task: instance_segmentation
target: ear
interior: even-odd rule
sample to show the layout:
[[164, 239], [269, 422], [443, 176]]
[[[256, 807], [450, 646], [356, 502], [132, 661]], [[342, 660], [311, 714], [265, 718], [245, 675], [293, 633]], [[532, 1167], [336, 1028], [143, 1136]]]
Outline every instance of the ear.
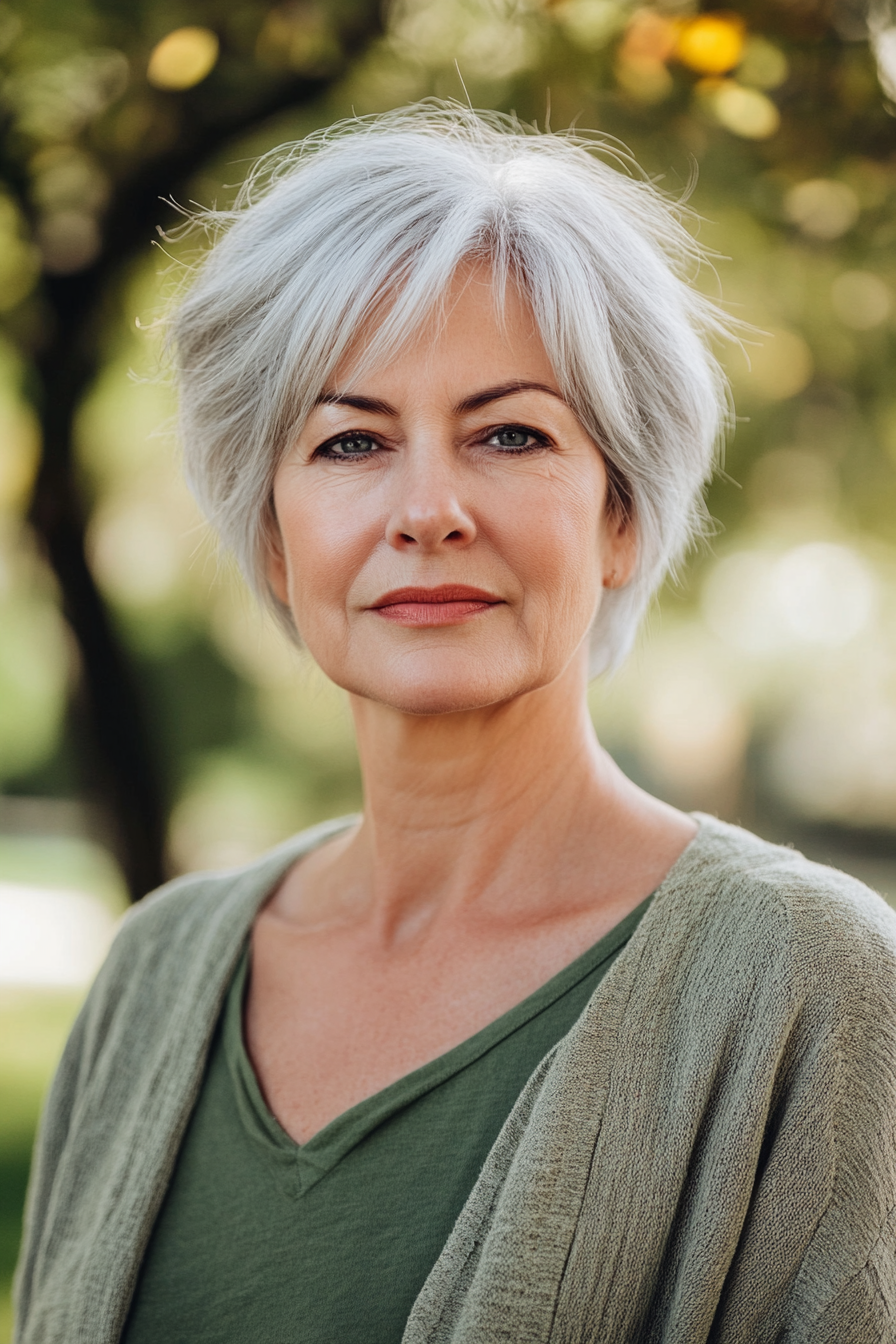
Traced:
[[289, 607], [288, 573], [279, 525], [272, 508], [271, 515], [266, 530], [266, 538], [267, 552], [264, 566], [265, 576], [270, 589], [276, 599], [285, 606]]
[[609, 589], [622, 588], [628, 583], [634, 572], [638, 557], [638, 539], [634, 520], [630, 511], [611, 506], [606, 517], [603, 553], [603, 587]]

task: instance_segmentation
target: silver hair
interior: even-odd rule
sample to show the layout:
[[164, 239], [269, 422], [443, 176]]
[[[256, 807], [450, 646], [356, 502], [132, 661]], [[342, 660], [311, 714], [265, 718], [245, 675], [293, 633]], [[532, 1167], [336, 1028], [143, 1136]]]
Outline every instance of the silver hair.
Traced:
[[433, 311], [462, 261], [487, 258], [500, 296], [509, 278], [522, 285], [564, 395], [605, 458], [615, 505], [630, 512], [638, 535], [638, 562], [626, 586], [606, 591], [591, 633], [593, 673], [616, 667], [627, 653], [649, 598], [707, 521], [701, 496], [730, 416], [728, 386], [710, 345], [731, 330], [721, 309], [692, 285], [706, 257], [682, 221], [682, 211], [645, 178], [616, 144], [597, 136], [539, 133], [504, 115], [428, 101], [381, 116], [347, 121], [266, 155], [249, 176], [231, 210], [201, 212], [191, 218], [215, 241], [196, 267], [170, 326], [180, 397], [180, 423], [187, 478], [203, 510], [253, 586], [289, 629], [292, 620], [268, 588], [264, 570], [273, 528], [272, 481], [276, 467], [367, 319], [377, 317], [363, 356], [365, 366], [396, 354]]

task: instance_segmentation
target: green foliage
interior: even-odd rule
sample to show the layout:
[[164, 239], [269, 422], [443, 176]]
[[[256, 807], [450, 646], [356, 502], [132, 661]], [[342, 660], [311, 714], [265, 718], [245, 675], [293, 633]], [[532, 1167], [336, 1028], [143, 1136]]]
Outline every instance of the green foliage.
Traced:
[[[295, 77], [321, 80], [317, 104], [246, 122], [236, 142], [223, 134], [197, 169], [190, 196], [206, 201], [231, 192], [252, 155], [354, 109], [361, 114], [434, 93], [510, 109], [540, 125], [592, 127], [621, 140], [674, 197], [690, 196], [701, 238], [717, 255], [717, 281], [732, 313], [756, 329], [743, 348], [723, 352], [734, 383], [740, 422], [710, 500], [721, 529], [713, 549], [695, 557], [685, 586], [666, 594], [663, 631], [685, 628], [712, 681], [730, 656], [706, 622], [702, 592], [726, 553], [819, 539], [858, 548], [880, 581], [896, 528], [896, 393], [893, 388], [896, 207], [893, 110], [882, 92], [871, 47], [846, 14], [806, 5], [743, 3], [735, 13], [701, 14], [682, 4], [641, 8], [616, 0], [394, 0], [385, 33], [345, 57], [366, 14], [361, 4], [161, 4], [46, 4], [0, 11], [8, 125], [3, 147], [0, 227], [10, 241], [0, 269], [0, 303], [24, 380], [48, 316], [41, 288], [104, 265], [116, 244], [103, 233], [130, 184], [202, 126], [234, 121], [262, 88], [284, 87]], [[154, 739], [175, 799], [173, 848], [181, 863], [208, 852], [217, 798], [225, 853], [235, 810], [280, 820], [241, 829], [247, 851], [327, 810], [358, 805], [358, 781], [343, 702], [282, 646], [215, 553], [178, 478], [168, 393], [157, 380], [154, 347], [133, 321], [152, 322], [160, 300], [149, 247], [153, 226], [173, 218], [156, 199], [141, 204], [141, 238], [128, 286], [103, 280], [100, 370], [76, 423], [81, 486], [92, 505], [87, 554], [148, 692]], [[13, 610], [35, 611], [14, 661], [22, 690], [8, 693], [7, 751], [0, 773], [26, 787], [25, 765], [47, 756], [64, 697], [58, 654], [51, 675], [30, 677], [25, 660], [61, 637], [32, 577], [14, 584]], [[741, 726], [725, 760], [741, 762], [745, 743], [788, 706], [767, 688], [787, 681], [780, 661], [797, 657], [790, 645], [756, 666], [728, 709]], [[615, 707], [606, 730], [659, 787], [673, 796], [691, 797], [644, 725], [649, 712]], [[33, 461], [32, 435], [8, 382], [5, 403], [19, 427], [10, 437], [20, 476]], [[709, 771], [693, 796], [712, 805], [722, 777]], [[205, 838], [190, 849], [189, 817]], [[13, 521], [24, 497], [20, 487], [7, 514]]]
[[[780, 548], [803, 534], [834, 539], [869, 538], [893, 545], [896, 400], [893, 388], [896, 203], [893, 122], [867, 41], [843, 40], [844, 18], [809, 6], [743, 4], [735, 15], [699, 15], [683, 5], [636, 9], [617, 0], [566, 0], [552, 4], [488, 0], [395, 0], [386, 32], [345, 65], [344, 52], [362, 12], [347, 5], [174, 5], [145, 0], [142, 5], [53, 4], [1, 10], [0, 43], [8, 72], [0, 227], [9, 241], [0, 275], [0, 301], [24, 373], [47, 316], [41, 286], [100, 265], [112, 245], [103, 235], [116, 200], [149, 164], [172, 153], [192, 125], [234, 117], [260, 87], [298, 75], [322, 79], [319, 105], [244, 127], [242, 141], [223, 145], [202, 164], [192, 194], [209, 200], [234, 187], [249, 156], [354, 108], [361, 114], [432, 93], [510, 109], [540, 124], [589, 126], [621, 139], [674, 196], [690, 194], [704, 242], [716, 252], [721, 289], [732, 312], [759, 330], [742, 351], [727, 351], [741, 420], [710, 503], [722, 529], [714, 551], [721, 555], [759, 537]], [[200, 798], [222, 797], [222, 778], [244, 778], [227, 796], [247, 798], [253, 789], [289, 800], [279, 811], [285, 829], [319, 813], [315, 800], [346, 807], [357, 804], [357, 769], [346, 740], [345, 709], [323, 722], [296, 665], [261, 620], [253, 626], [231, 572], [218, 563], [178, 479], [171, 439], [158, 433], [173, 413], [164, 388], [153, 380], [155, 355], [132, 321], [152, 319], [157, 305], [148, 246], [153, 225], [169, 221], [158, 200], [140, 218], [146, 246], [129, 290], [105, 290], [102, 370], [79, 416], [77, 436], [82, 485], [93, 504], [88, 546], [91, 563], [149, 691], [156, 742], [175, 795], [181, 861], [189, 859], [182, 818], [210, 814]], [[59, 638], [30, 581], [15, 586], [21, 611], [44, 610], [13, 661], [23, 690], [12, 694], [3, 771], [23, 785], [23, 766], [46, 755], [64, 696], [57, 654], [53, 676], [29, 676], [25, 650]], [[185, 67], [158, 62], [172, 35], [207, 33], [188, 88], [160, 87]], [[687, 588], [667, 595], [667, 621], [694, 620], [701, 582], [717, 562], [706, 552], [695, 559]], [[738, 709], [758, 724], [765, 697], [753, 688]], [[13, 451], [30, 462], [25, 426]], [[221, 764], [248, 761], [247, 774]]]

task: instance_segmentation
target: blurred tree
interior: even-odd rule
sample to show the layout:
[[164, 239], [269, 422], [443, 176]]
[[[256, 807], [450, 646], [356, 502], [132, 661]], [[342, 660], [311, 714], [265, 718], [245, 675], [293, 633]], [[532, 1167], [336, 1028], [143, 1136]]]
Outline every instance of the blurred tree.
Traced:
[[[104, 342], [119, 320], [114, 300], [131, 260], [146, 248], [164, 197], [212, 194], [235, 150], [249, 157], [288, 136], [352, 111], [373, 112], [426, 95], [469, 96], [474, 105], [513, 109], [525, 120], [592, 127], [619, 138], [674, 196], [699, 171], [693, 204], [706, 219], [703, 240], [737, 261], [725, 269], [724, 292], [738, 313], [772, 334], [733, 369], [742, 417], [728, 466], [749, 488], [737, 492], [721, 477], [710, 503], [730, 539], [767, 527], [774, 506], [780, 538], [820, 539], [839, 526], [896, 544], [896, 391], [893, 386], [896, 273], [896, 22], [883, 0], [742, 0], [726, 9], [674, 0], [392, 0], [383, 21], [371, 0], [293, 0], [225, 6], [216, 0], [149, 0], [128, 10], [112, 0], [32, 0], [18, 11], [0, 0], [3, 130], [0, 148], [0, 297], [5, 327], [27, 370], [26, 388], [41, 417], [42, 454], [30, 516], [58, 578], [64, 609], [80, 649], [81, 676], [76, 709], [89, 774], [115, 824], [119, 854], [135, 895], [160, 877], [168, 786], [183, 787], [184, 814], [195, 829], [206, 805], [232, 820], [257, 784], [243, 786], [267, 752], [268, 782], [295, 774], [299, 791], [342, 806], [348, 748], [313, 728], [307, 707], [294, 711], [294, 671], [212, 602], [190, 614], [180, 652], [138, 649], [132, 630], [143, 619], [148, 586], [134, 579], [134, 529], [128, 582], [109, 573], [121, 551], [121, 526], [100, 528], [105, 606], [84, 557], [84, 524], [92, 505], [73, 457], [72, 418], [109, 357]], [[135, 681], [159, 686], [166, 732], [152, 731], [166, 766], [154, 759]], [[741, 760], [749, 730], [718, 710], [730, 761]], [[197, 696], [205, 704], [208, 733], [201, 745], [195, 733]], [[242, 762], [211, 758], [227, 743], [248, 749]], [[113, 487], [98, 477], [97, 518]], [[204, 691], [184, 685], [201, 666]], [[692, 732], [694, 713], [671, 706]], [[237, 685], [256, 706], [243, 715]], [[182, 863], [194, 860], [174, 835]]]
[[58, 583], [62, 607], [80, 653], [80, 676], [75, 709], [88, 790], [103, 806], [129, 888], [136, 897], [164, 880], [164, 844], [168, 799], [133, 668], [84, 555], [87, 508], [73, 453], [73, 420], [101, 365], [104, 325], [115, 293], [135, 256], [146, 249], [166, 198], [181, 195], [199, 168], [224, 145], [281, 112], [317, 101], [380, 29], [378, 0], [310, 0], [276, 6], [254, 0], [201, 0], [187, 7], [164, 0], [68, 0], [29, 0], [27, 6], [0, 4], [0, 49], [3, 63], [0, 147], [0, 296], [6, 333], [26, 365], [25, 389], [40, 419], [40, 454], [29, 517]]

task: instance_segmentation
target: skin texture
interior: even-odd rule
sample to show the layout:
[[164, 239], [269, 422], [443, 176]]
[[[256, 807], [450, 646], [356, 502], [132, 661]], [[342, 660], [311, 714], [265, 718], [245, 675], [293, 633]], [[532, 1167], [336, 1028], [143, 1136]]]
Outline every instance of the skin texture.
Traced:
[[[524, 296], [510, 287], [500, 320], [487, 268], [471, 265], [459, 271], [442, 308], [395, 362], [356, 375], [349, 357], [275, 474], [274, 500], [280, 539], [270, 555], [269, 578], [322, 670], [351, 695], [365, 788], [365, 814], [359, 827], [315, 851], [291, 870], [255, 922], [246, 1023], [247, 1045], [267, 1101], [285, 1130], [300, 1144], [355, 1103], [456, 1045], [523, 999], [612, 928], [657, 886], [696, 832], [694, 821], [634, 787], [599, 747], [587, 711], [587, 633], [605, 588], [626, 582], [636, 559], [634, 525], [607, 507], [607, 478], [601, 454], [564, 401]], [[477, 592], [453, 603], [381, 602], [397, 589], [466, 585]]]

